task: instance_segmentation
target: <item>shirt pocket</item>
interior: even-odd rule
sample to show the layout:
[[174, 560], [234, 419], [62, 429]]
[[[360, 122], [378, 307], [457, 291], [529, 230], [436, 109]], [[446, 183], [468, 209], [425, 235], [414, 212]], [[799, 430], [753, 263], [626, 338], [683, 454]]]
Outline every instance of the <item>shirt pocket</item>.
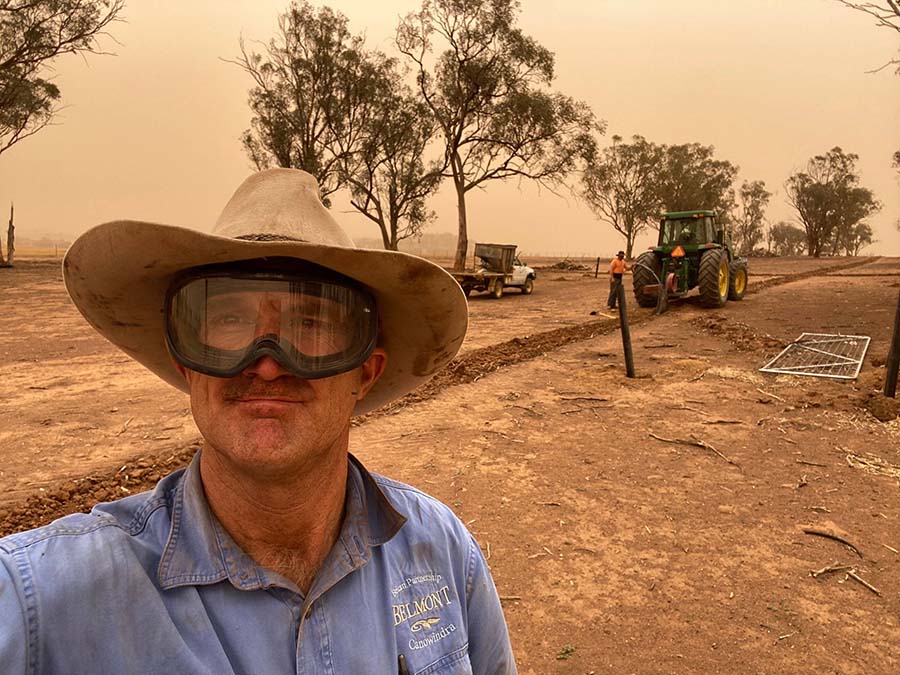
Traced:
[[473, 672], [468, 652], [468, 642], [458, 649], [438, 659], [422, 669], [416, 671], [411, 675], [472, 675]]

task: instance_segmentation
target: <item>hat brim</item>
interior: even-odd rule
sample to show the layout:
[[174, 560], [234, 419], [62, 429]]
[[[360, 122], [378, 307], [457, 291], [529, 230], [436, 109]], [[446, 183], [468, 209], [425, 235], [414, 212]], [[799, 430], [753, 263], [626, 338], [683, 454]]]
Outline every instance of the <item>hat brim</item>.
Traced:
[[71, 245], [62, 264], [66, 288], [75, 305], [90, 324], [109, 341], [171, 385], [187, 393], [188, 385], [176, 368], [165, 343], [165, 296], [174, 276], [186, 269], [203, 265], [274, 256], [299, 258], [327, 267], [365, 284], [377, 298], [381, 327], [380, 344], [388, 354], [385, 371], [364, 399], [357, 403], [355, 415], [372, 411], [420, 386], [455, 356], [465, 338], [468, 316], [465, 296], [457, 282], [442, 267], [421, 258], [401, 252], [320, 245], [297, 241], [249, 241], [217, 236], [186, 228], [145, 222], [124, 220], [106, 223], [88, 230]]

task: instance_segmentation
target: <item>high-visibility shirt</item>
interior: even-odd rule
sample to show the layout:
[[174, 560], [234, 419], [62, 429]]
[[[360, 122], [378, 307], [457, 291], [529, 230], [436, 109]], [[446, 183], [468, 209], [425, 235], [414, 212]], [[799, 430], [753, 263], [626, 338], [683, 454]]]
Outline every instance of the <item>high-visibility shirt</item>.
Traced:
[[626, 264], [624, 259], [620, 259], [617, 257], [611, 261], [610, 268], [610, 272], [613, 274], [623, 274], [626, 269]]

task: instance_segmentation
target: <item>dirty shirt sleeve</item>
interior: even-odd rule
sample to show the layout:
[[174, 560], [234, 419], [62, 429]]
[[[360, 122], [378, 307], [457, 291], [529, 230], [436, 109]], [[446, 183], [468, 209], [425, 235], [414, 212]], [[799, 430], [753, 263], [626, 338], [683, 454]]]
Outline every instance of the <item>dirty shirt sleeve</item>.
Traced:
[[14, 562], [6, 553], [0, 552], [0, 673], [7, 675], [18, 675], [26, 672], [26, 656], [28, 641], [27, 639], [23, 600], [18, 576]]
[[478, 544], [470, 536], [467, 578], [467, 586], [469, 654], [473, 675], [516, 675], [517, 670], [499, 597], [486, 562]]

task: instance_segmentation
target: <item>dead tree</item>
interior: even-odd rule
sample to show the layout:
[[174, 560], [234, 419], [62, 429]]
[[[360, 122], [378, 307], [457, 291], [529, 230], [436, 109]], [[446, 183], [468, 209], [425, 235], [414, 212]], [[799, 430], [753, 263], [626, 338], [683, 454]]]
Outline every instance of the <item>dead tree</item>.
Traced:
[[2, 246], [0, 246], [0, 267], [12, 267], [14, 262], [14, 254], [15, 250], [14, 239], [14, 204], [11, 203], [9, 220], [7, 234], [7, 254], [4, 260]]

